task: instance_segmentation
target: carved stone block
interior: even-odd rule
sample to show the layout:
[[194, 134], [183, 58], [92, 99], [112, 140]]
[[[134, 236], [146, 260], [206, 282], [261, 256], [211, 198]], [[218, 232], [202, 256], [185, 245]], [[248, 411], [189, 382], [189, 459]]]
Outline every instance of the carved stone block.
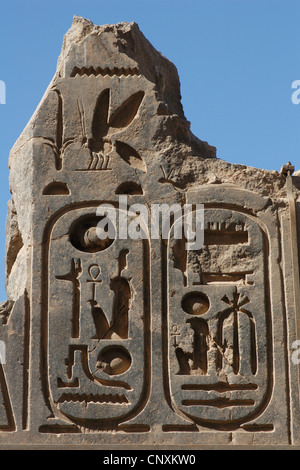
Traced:
[[[99, 26], [75, 16], [71, 29], [66, 34], [56, 73], [35, 113], [12, 150], [9, 158], [11, 198], [7, 222], [6, 273], [7, 302], [1, 308], [0, 341], [6, 346], [5, 363], [0, 364], [0, 447], [30, 445], [141, 448], [147, 446], [191, 448], [217, 446], [296, 446], [300, 444], [299, 366], [295, 360], [295, 342], [299, 337], [299, 279], [297, 215], [299, 211], [300, 177], [227, 163], [216, 158], [216, 149], [192, 135], [181, 105], [179, 80], [175, 66], [152, 47], [134, 23]], [[194, 248], [189, 245], [186, 232], [177, 238], [175, 212], [188, 206], [192, 217], [196, 216], [198, 207], [203, 207], [202, 244]], [[169, 225], [166, 231], [152, 210], [158, 206], [169, 211]], [[110, 226], [114, 236], [98, 236], [101, 225], [104, 235]]]

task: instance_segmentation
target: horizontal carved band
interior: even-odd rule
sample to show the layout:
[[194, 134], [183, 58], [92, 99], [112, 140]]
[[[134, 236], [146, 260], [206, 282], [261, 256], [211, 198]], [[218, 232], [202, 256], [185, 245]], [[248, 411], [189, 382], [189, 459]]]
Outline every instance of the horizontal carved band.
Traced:
[[90, 76], [92, 75], [96, 76], [100, 75], [103, 76], [107, 75], [112, 76], [116, 75], [117, 76], [129, 76], [140, 75], [138, 69], [136, 68], [119, 68], [115, 67], [111, 69], [107, 67], [103, 69], [104, 68], [98, 67], [94, 68], [93, 66], [89, 67], [84, 67], [80, 68], [76, 66], [75, 66], [72, 71], [71, 73], [71, 77], [76, 77], [74, 76], [79, 75], [81, 76], [86, 75]]

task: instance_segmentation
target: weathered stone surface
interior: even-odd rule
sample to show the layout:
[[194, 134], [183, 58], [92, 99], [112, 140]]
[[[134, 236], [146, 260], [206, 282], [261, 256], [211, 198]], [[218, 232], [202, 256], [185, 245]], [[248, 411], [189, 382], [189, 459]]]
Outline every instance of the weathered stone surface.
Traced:
[[[298, 366], [292, 362], [293, 346], [299, 327], [299, 267], [297, 257], [297, 214], [300, 210], [300, 177], [287, 174], [231, 164], [216, 158], [216, 148], [192, 135], [181, 105], [179, 78], [175, 67], [146, 40], [135, 23], [97, 26], [82, 18], [75, 17], [71, 28], [66, 34], [56, 73], [35, 113], [12, 150], [9, 158], [11, 198], [7, 222], [6, 265], [7, 302], [1, 306], [0, 338], [7, 345], [6, 364], [0, 365], [0, 445], [69, 445], [99, 447], [176, 446], [182, 448], [199, 448], [213, 446], [298, 446], [300, 425]], [[98, 205], [105, 203], [116, 209], [118, 220], [125, 211], [120, 205], [120, 196], [127, 198], [125, 209], [137, 203], [132, 221], [142, 209], [148, 214], [153, 204], [204, 205], [204, 244], [202, 248], [186, 250], [185, 240], [177, 240], [171, 226], [167, 239], [163, 239], [160, 226], [158, 237], [122, 237], [118, 233], [113, 240], [99, 240], [96, 229], [99, 220]]]

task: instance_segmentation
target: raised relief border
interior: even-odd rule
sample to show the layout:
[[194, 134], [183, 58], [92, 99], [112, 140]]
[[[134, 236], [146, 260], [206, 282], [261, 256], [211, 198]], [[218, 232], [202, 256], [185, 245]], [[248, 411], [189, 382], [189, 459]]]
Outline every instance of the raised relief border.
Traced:
[[[59, 211], [51, 220], [45, 230], [43, 248], [42, 340], [43, 350], [41, 367], [43, 391], [47, 406], [62, 424], [51, 424], [51, 420], [40, 427], [40, 432], [53, 432], [53, 428], [75, 433], [82, 428], [96, 433], [105, 430], [122, 430], [130, 433], [131, 426], [125, 422], [138, 415], [149, 399], [151, 366], [149, 248], [149, 240], [96, 240], [94, 236], [95, 227], [100, 219], [94, 214], [100, 202], [88, 203], [79, 203]], [[134, 425], [134, 431], [148, 432], [150, 427], [144, 423]], [[69, 235], [69, 243], [65, 238], [66, 229]]]
[[[272, 372], [271, 351], [272, 337], [268, 265], [268, 239], [261, 225], [242, 210], [210, 205], [205, 211], [204, 247], [197, 252], [183, 252], [185, 244], [173, 240], [171, 230], [168, 250], [164, 255], [168, 268], [168, 288], [165, 318], [169, 318], [163, 325], [163, 347], [168, 349], [169, 365], [165, 364], [165, 396], [176, 413], [184, 413], [195, 424], [218, 430], [231, 430], [240, 428], [257, 431], [263, 429], [269, 431], [273, 429], [273, 425], [255, 426], [246, 423], [258, 417], [270, 401], [272, 389]], [[176, 426], [166, 426], [165, 431], [176, 430]]]

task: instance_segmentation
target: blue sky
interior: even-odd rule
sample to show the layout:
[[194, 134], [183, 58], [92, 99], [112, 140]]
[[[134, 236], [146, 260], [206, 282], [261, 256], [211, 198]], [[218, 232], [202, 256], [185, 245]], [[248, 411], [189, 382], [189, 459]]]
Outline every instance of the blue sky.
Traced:
[[78, 15], [89, 19], [98, 25], [126, 21], [135, 21], [150, 42], [176, 65], [180, 76], [182, 101], [186, 117], [191, 123], [191, 129], [196, 136], [217, 147], [217, 157], [232, 162], [277, 171], [289, 160], [300, 170], [300, 106], [292, 103], [292, 82], [300, 79], [299, 19], [300, 15], [300, 0], [96, 0], [54, 0], [50, 2], [31, 0], [2, 0], [0, 7], [1, 26], [0, 31], [0, 79], [6, 83], [6, 105], [0, 104], [0, 299], [5, 301], [4, 276], [5, 224], [9, 194], [7, 164], [9, 151], [29, 120], [54, 74], [64, 35], [71, 25], [73, 16]]

